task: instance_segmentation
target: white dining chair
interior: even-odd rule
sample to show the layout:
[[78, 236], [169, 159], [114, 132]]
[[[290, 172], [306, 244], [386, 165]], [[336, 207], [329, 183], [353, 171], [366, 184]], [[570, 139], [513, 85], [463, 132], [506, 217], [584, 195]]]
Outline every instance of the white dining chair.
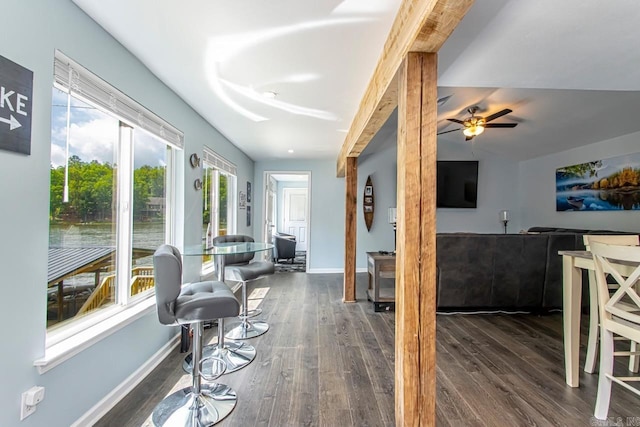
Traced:
[[[614, 334], [636, 342], [640, 342], [640, 297], [636, 291], [636, 286], [640, 281], [640, 247], [636, 246], [612, 245], [590, 241], [590, 248], [594, 261], [600, 320], [600, 364], [598, 388], [594, 414], [597, 419], [606, 420], [610, 404], [612, 383], [615, 382], [640, 396], [640, 389], [631, 385], [631, 382], [640, 381], [640, 377], [614, 376], [614, 357], [638, 355], [638, 352], [614, 350]], [[619, 287], [611, 295], [607, 281], [607, 274], [614, 279]], [[623, 264], [625, 268], [612, 266], [613, 264]]]
[[[589, 287], [590, 309], [589, 327], [587, 349], [584, 371], [588, 373], [594, 373], [597, 361], [598, 345], [598, 329], [599, 323], [598, 304], [595, 275], [593, 270], [588, 270]], [[586, 250], [590, 250], [590, 242], [596, 242], [615, 245], [636, 246], [640, 246], [640, 236], [636, 235], [585, 235], [583, 239]], [[629, 370], [635, 373], [639, 371], [640, 357], [631, 356], [629, 363]], [[631, 351], [636, 351], [638, 347], [637, 342], [633, 341], [630, 343]], [[610, 291], [618, 287], [614, 284], [609, 284]], [[625, 339], [619, 337], [616, 339]]]

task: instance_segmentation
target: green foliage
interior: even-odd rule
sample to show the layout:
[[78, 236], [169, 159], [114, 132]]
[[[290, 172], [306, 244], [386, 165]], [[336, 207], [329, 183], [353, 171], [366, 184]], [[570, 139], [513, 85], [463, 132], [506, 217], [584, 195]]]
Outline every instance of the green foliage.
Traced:
[[[226, 175], [220, 173], [219, 178], [219, 205], [220, 209], [219, 216], [219, 229], [226, 229], [227, 225], [227, 204], [228, 196], [227, 198], [228, 179]], [[203, 177], [203, 223], [205, 226], [212, 220], [211, 205], [211, 190], [213, 173], [205, 173]]]
[[[50, 173], [51, 180], [50, 189], [50, 220], [58, 220], [88, 222], [112, 220], [117, 204], [115, 199], [117, 167], [107, 162], [103, 163], [96, 161], [84, 162], [77, 156], [72, 156], [69, 160], [68, 170], [69, 182], [69, 202], [63, 202], [64, 191], [65, 171], [65, 166], [52, 167]], [[151, 197], [164, 198], [165, 178], [165, 167], [156, 167], [144, 166], [134, 170], [134, 193], [133, 214], [135, 219], [146, 219], [153, 215], [163, 215], [164, 212], [149, 212], [148, 204]]]
[[594, 161], [560, 168], [556, 171], [567, 177], [573, 176], [574, 177], [584, 177], [588, 174], [589, 177], [599, 176], [597, 174], [598, 169], [602, 166], [602, 161], [598, 160], [599, 161]]

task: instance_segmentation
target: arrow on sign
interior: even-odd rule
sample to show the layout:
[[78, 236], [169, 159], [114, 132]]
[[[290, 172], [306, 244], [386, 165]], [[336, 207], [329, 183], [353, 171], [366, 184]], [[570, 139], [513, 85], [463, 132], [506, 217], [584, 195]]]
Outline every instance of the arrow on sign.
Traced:
[[10, 130], [13, 130], [22, 126], [20, 122], [12, 115], [10, 115], [10, 119], [7, 119], [0, 117], [0, 122], [3, 122], [9, 124], [10, 128]]

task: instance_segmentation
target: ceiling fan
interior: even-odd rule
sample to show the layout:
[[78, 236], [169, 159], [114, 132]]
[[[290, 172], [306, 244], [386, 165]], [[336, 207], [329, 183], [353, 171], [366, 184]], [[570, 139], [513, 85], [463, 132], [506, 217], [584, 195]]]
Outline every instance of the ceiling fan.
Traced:
[[492, 114], [486, 117], [477, 116], [476, 113], [479, 109], [479, 106], [474, 106], [467, 109], [471, 116], [464, 120], [452, 118], [446, 120], [463, 125], [465, 127], [441, 132], [437, 134], [439, 135], [456, 131], [462, 130], [465, 136], [465, 140], [468, 141], [484, 132], [485, 128], [513, 128], [517, 126], [517, 123], [488, 123], [496, 119], [512, 112], [512, 110], [507, 108]]

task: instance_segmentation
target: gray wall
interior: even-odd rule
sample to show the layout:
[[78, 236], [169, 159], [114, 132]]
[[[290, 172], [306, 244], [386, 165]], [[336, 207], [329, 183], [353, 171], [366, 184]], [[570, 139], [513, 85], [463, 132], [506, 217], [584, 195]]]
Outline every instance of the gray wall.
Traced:
[[328, 269], [342, 269], [344, 264], [344, 230], [345, 203], [344, 178], [336, 178], [336, 160], [278, 160], [274, 161], [259, 161], [255, 163], [255, 172], [254, 177], [255, 187], [253, 207], [255, 211], [255, 219], [254, 238], [260, 242], [264, 233], [264, 171], [311, 171], [310, 196], [310, 233], [308, 253], [310, 271], [320, 271]]
[[[336, 160], [317, 161], [283, 160], [281, 161], [256, 161], [254, 180], [256, 184], [254, 210], [256, 217], [255, 239], [261, 240], [264, 214], [263, 187], [264, 171], [311, 171], [311, 232], [309, 253], [310, 271], [342, 270], [344, 265], [344, 221], [345, 209], [344, 178], [336, 178]], [[500, 233], [503, 229], [498, 215], [500, 210], [509, 209], [513, 218], [509, 225], [509, 232], [518, 232], [520, 225], [519, 205], [517, 196], [519, 168], [516, 162], [479, 150], [468, 144], [462, 145], [449, 142], [440, 142], [438, 149], [438, 160], [479, 160], [478, 209], [437, 209], [437, 232], [454, 232], [463, 231], [489, 233]], [[387, 209], [396, 205], [396, 185], [397, 179], [395, 133], [382, 146], [389, 148], [367, 155], [363, 155], [358, 161], [357, 244], [356, 265], [359, 270], [366, 269], [366, 251], [394, 250], [394, 229], [388, 222]], [[363, 194], [367, 176], [371, 176], [374, 188], [375, 202], [374, 220], [370, 232], [366, 228], [362, 209]]]
[[519, 182], [521, 207], [523, 226], [527, 228], [533, 226], [552, 226], [572, 228], [597, 229], [608, 229], [621, 231], [640, 232], [640, 211], [568, 212], [557, 212], [555, 194], [555, 172], [557, 168], [564, 166], [640, 152], [640, 132], [638, 132], [559, 153], [521, 162], [520, 167]]
[[[0, 250], [5, 305], [0, 319], [5, 327], [0, 364], [0, 426], [70, 425], [139, 367], [176, 333], [176, 329], [159, 326], [155, 314], [147, 315], [44, 374], [40, 376], [32, 362], [43, 356], [45, 349], [50, 143], [51, 100], [54, 50], [59, 49], [184, 132], [187, 156], [194, 152], [201, 153], [205, 143], [239, 166], [239, 186], [253, 177], [253, 162], [233, 146], [155, 77], [134, 57], [68, 0], [4, 1], [0, 54], [34, 72], [32, 131], [32, 152], [30, 156], [0, 151], [0, 181], [4, 183], [1, 190], [0, 228], [5, 243]], [[193, 190], [193, 181], [202, 171], [185, 166], [185, 156], [180, 156], [181, 188], [178, 207], [185, 245], [200, 242], [199, 228], [187, 225], [201, 222], [201, 193]], [[46, 395], [35, 414], [19, 423], [20, 394], [36, 384], [46, 386]], [[186, 265], [185, 275], [188, 281], [198, 277], [199, 264]], [[253, 233], [240, 218], [239, 232]]]
[[[342, 271], [344, 264], [345, 179], [336, 177], [336, 160], [283, 160], [277, 161], [256, 162], [254, 179], [256, 186], [254, 209], [257, 215], [264, 219], [264, 171], [311, 171], [310, 195], [311, 199], [310, 228], [311, 234], [308, 252], [310, 272], [335, 271]], [[366, 251], [393, 250], [393, 228], [387, 223], [387, 208], [395, 205], [396, 195], [395, 147], [361, 158], [358, 165], [357, 268], [366, 269]], [[362, 200], [367, 175], [371, 175], [374, 185], [376, 209], [371, 232], [367, 232], [363, 217]], [[261, 241], [263, 233], [263, 221], [259, 220], [254, 231], [254, 238]]]
[[441, 208], [437, 209], [437, 232], [458, 232], [463, 231], [483, 233], [503, 233], [503, 225], [499, 218], [499, 212], [504, 209], [509, 210], [512, 218], [508, 225], [508, 233], [516, 233], [520, 230], [521, 222], [518, 193], [518, 163], [495, 154], [483, 151], [473, 144], [439, 140], [438, 145], [438, 160], [479, 160], [477, 209], [459, 209]]
[[[358, 161], [357, 220], [357, 247], [356, 266], [360, 269], [366, 269], [367, 265], [366, 252], [385, 251], [394, 251], [394, 234], [393, 227], [388, 221], [388, 208], [396, 207], [397, 193], [397, 173], [396, 162], [397, 154], [396, 145], [394, 142], [389, 149], [360, 157]], [[368, 232], [364, 219], [363, 205], [364, 189], [368, 176], [371, 177], [374, 193], [374, 216], [371, 228]], [[395, 141], [395, 133], [391, 138]]]

